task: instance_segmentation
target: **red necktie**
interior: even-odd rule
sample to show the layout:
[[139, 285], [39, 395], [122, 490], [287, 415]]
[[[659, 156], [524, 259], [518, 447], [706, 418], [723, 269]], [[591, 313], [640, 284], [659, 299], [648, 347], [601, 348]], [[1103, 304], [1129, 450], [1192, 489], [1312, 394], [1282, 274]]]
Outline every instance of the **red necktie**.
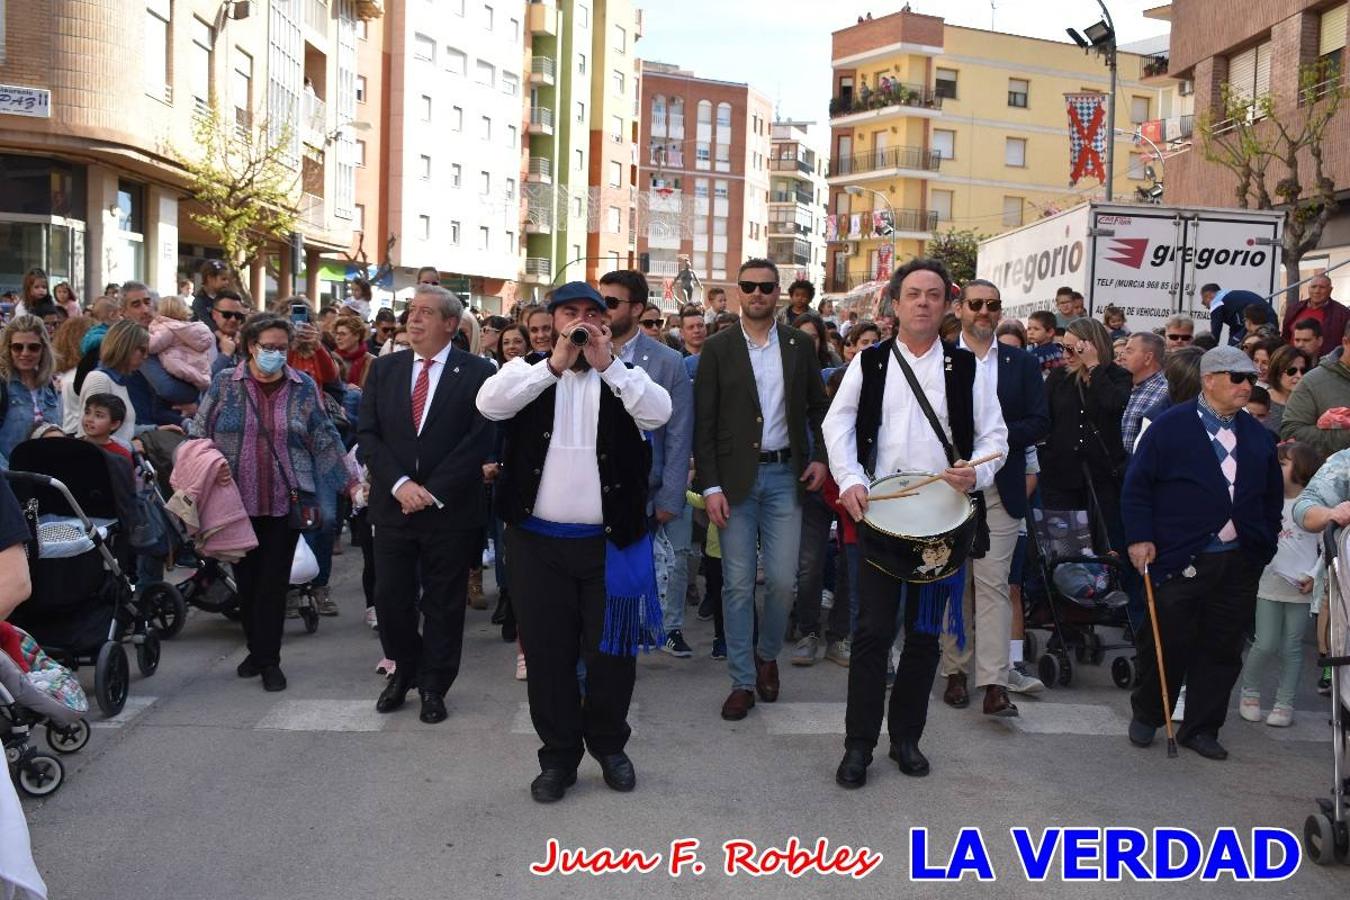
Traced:
[[412, 415], [415, 434], [420, 432], [424, 410], [429, 391], [429, 372], [434, 362], [434, 358], [423, 358], [423, 368], [419, 373], [412, 394]]

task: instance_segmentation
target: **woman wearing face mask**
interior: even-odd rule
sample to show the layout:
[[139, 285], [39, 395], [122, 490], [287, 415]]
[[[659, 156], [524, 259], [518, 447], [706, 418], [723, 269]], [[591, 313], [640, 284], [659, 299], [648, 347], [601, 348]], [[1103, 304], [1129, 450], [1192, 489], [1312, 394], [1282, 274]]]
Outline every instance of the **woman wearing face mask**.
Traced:
[[54, 355], [41, 320], [30, 315], [17, 317], [0, 332], [0, 377], [4, 382], [8, 402], [0, 411], [0, 455], [6, 462], [14, 446], [28, 438], [42, 423], [62, 425], [60, 396], [53, 385]]
[[287, 686], [279, 658], [290, 570], [298, 533], [288, 521], [292, 490], [314, 495], [346, 491], [352, 486], [338, 433], [323, 408], [317, 386], [310, 377], [286, 364], [295, 331], [289, 319], [265, 313], [250, 317], [241, 331], [241, 345], [247, 362], [217, 375], [208, 389], [196, 416], [194, 432], [213, 440], [229, 464], [260, 545], [233, 566], [249, 654], [236, 670], [241, 678], [261, 676], [265, 691], [282, 691]]

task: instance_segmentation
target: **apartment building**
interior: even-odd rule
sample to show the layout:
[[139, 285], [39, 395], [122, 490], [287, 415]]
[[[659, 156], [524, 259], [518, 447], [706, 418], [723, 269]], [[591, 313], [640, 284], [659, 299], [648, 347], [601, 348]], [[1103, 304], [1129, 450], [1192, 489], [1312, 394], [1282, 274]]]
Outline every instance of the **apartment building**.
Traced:
[[[1253, 4], [1240, 16], [1229, 14], [1230, 6], [1218, 0], [1179, 0], [1151, 11], [1150, 15], [1171, 22], [1170, 48], [1155, 58], [1155, 69], [1192, 108], [1196, 120], [1216, 114], [1223, 86], [1251, 98], [1271, 96], [1276, 116], [1296, 124], [1302, 114], [1297, 111], [1300, 71], [1319, 61], [1325, 63], [1326, 88], [1345, 87], [1346, 47], [1350, 22], [1346, 2], [1320, 3], [1309, 0]], [[1168, 203], [1231, 206], [1236, 202], [1236, 180], [1231, 172], [1204, 159], [1199, 136], [1192, 135], [1190, 115], [1156, 124], [1165, 137], [1175, 137], [1165, 163], [1165, 198]], [[1328, 128], [1323, 148], [1326, 175], [1333, 181], [1341, 208], [1329, 221], [1318, 246], [1302, 258], [1298, 275], [1301, 281], [1350, 259], [1350, 142], [1344, 138], [1350, 128], [1350, 113], [1343, 104]], [[1350, 266], [1327, 272], [1342, 303], [1350, 293]], [[1272, 162], [1271, 185], [1288, 173], [1279, 162]], [[1313, 168], [1306, 162], [1299, 175], [1304, 184], [1312, 183]], [[1257, 125], [1258, 133], [1275, 126], [1262, 122]]]
[[825, 219], [829, 188], [826, 178], [828, 167], [828, 135], [823, 135], [813, 122], [779, 121], [772, 124], [769, 166], [771, 181], [767, 221], [768, 257], [778, 265], [784, 293], [792, 282], [801, 279], [809, 281], [823, 291], [826, 256]]
[[[695, 286], [692, 299], [700, 299], [711, 286], [732, 287], [741, 261], [768, 253], [767, 232], [773, 111], [770, 99], [749, 85], [701, 78], [672, 64], [643, 62], [639, 138], [638, 257], [664, 307], [672, 312], [676, 305], [676, 285], [688, 278]], [[734, 307], [737, 292], [728, 291]], [[686, 266], [692, 275], [680, 275]]]
[[[1069, 146], [1065, 93], [1108, 91], [1110, 75], [1102, 60], [1072, 44], [949, 25], [940, 17], [902, 11], [835, 31], [832, 46], [831, 144], [828, 291], [839, 295], [889, 272], [894, 265], [920, 253], [938, 230], [972, 229], [984, 235], [993, 235], [1104, 192], [1092, 178], [1068, 188]], [[1144, 83], [1144, 56], [1120, 51], [1116, 101], [1115, 200], [1131, 200], [1144, 175], [1144, 160], [1128, 133], [1158, 116], [1161, 87]]]
[[300, 221], [290, 243], [273, 245], [277, 267], [274, 280], [259, 261], [243, 280], [257, 299], [278, 288], [289, 292], [295, 276], [292, 243], [300, 250], [306, 277], [297, 287], [318, 294], [321, 255], [349, 247], [354, 213], [354, 134], [357, 25], [380, 14], [380, 4], [369, 0], [240, 3], [209, 0], [51, 0], [39, 4], [0, 0], [0, 73], [5, 99], [0, 115], [0, 288], [15, 288], [28, 267], [46, 268], [53, 282], [68, 281], [82, 298], [100, 292], [104, 283], [138, 278], [163, 293], [174, 293], [179, 275], [193, 273], [204, 258], [222, 256], [215, 237], [195, 223], [182, 162], [194, 155], [193, 117], [214, 106], [241, 136], [265, 127], [272, 140], [286, 139], [283, 156], [296, 173]]

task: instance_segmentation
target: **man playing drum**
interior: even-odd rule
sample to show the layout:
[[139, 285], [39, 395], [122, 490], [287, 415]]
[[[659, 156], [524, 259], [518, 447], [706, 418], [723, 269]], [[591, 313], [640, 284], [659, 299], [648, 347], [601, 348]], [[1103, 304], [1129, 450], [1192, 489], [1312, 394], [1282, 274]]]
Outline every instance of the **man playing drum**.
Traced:
[[[950, 305], [951, 280], [940, 261], [918, 258], [895, 271], [888, 286], [897, 318], [897, 335], [858, 354], [848, 368], [823, 425], [831, 470], [841, 490], [841, 504], [859, 522], [868, 512], [870, 482], [899, 471], [937, 473], [953, 489], [966, 495], [990, 487], [1009, 442], [992, 380], [977, 379], [974, 354], [939, 341], [939, 326]], [[885, 698], [887, 658], [896, 633], [897, 608], [903, 599], [905, 638], [891, 698], [889, 715], [890, 755], [905, 775], [928, 775], [929, 763], [917, 747], [925, 725], [930, 692], [940, 656], [938, 636], [949, 599], [952, 616], [949, 629], [958, 636], [964, 570], [955, 558], [956, 572], [932, 583], [924, 571], [888, 574], [871, 561], [860, 568], [859, 609], [849, 674], [845, 753], [835, 778], [845, 788], [862, 787], [879, 736]], [[922, 510], [902, 506], [924, 501], [920, 494], [876, 503], [901, 504], [894, 511], [922, 520]], [[965, 461], [996, 455], [999, 459], [973, 467]]]

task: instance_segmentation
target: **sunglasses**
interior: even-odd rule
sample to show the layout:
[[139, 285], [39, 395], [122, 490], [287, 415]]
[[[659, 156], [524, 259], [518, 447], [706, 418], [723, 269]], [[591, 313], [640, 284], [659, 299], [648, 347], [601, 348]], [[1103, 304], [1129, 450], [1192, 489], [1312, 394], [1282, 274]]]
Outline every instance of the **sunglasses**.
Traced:
[[779, 287], [776, 281], [765, 281], [759, 282], [742, 280], [738, 282], [738, 287], [743, 294], [750, 295], [754, 293], [757, 288], [760, 293], [767, 295], [771, 294]]
[[1170, 341], [1187, 343], [1193, 340], [1193, 334], [1170, 333], [1165, 336]]
[[219, 315], [224, 319], [242, 321], [247, 317], [244, 312], [218, 310]]
[[616, 310], [626, 302], [631, 302], [612, 296], [604, 296], [603, 299], [605, 305], [608, 310], [612, 311]]
[[1228, 372], [1227, 375], [1231, 384], [1235, 385], [1239, 385], [1245, 382], [1249, 385], [1254, 385], [1258, 377], [1255, 373], [1246, 373]]
[[1292, 366], [1284, 369], [1284, 376], [1292, 376], [1296, 374], [1300, 374], [1307, 371], [1304, 367]]
[[380, 326], [378, 330], [380, 334], [392, 334], [396, 330], [396, 326], [390, 325], [385, 326]]
[[1001, 300], [993, 299], [988, 300], [980, 299], [970, 299], [964, 301], [965, 305], [974, 312], [978, 313], [987, 308], [989, 312], [1000, 312], [1002, 307]]
[[39, 353], [43, 348], [43, 344], [39, 343], [27, 343], [13, 342], [11, 345], [11, 352], [22, 352]]
[[644, 319], [639, 321], [642, 327], [651, 328], [659, 328], [662, 323], [660, 319]]

